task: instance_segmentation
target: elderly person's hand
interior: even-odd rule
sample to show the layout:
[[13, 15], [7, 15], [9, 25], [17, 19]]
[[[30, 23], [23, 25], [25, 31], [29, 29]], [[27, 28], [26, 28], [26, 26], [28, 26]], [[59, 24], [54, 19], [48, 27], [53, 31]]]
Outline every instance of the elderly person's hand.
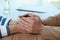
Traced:
[[[30, 25], [26, 24], [27, 25], [29, 26], [26, 26], [31, 28], [30, 33], [40, 34], [40, 33], [42, 30], [42, 25], [43, 27], [41, 20], [39, 16], [32, 14], [24, 14], [26, 15], [20, 16], [20, 20], [21, 19], [24, 21], [28, 22], [29, 24]], [[31, 22], [31, 20], [32, 20], [32, 21]]]
[[[19, 16], [19, 19], [16, 21], [15, 22], [13, 21], [10, 22], [10, 31], [11, 35], [13, 33], [19, 33], [17, 32], [26, 33], [31, 33], [40, 34], [41, 30], [42, 30], [42, 26], [43, 26], [40, 18], [39, 17], [39, 16], [32, 14], [26, 14], [22, 16]], [[13, 28], [14, 28], [14, 29], [13, 30]]]

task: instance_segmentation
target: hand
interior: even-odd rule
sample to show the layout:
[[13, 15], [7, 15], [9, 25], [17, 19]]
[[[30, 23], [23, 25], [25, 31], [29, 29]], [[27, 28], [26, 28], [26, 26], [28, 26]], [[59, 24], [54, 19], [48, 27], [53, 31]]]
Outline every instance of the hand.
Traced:
[[[36, 15], [33, 14], [26, 14], [22, 16], [19, 16], [20, 19], [28, 23], [27, 24], [25, 23], [25, 25], [27, 25], [28, 30], [25, 29], [27, 31], [31, 33], [36, 33], [36, 34], [40, 34], [40, 32], [42, 31], [42, 27], [43, 26], [40, 17]], [[23, 23], [24, 24], [24, 22]], [[30, 29], [29, 28], [30, 28]], [[30, 30], [30, 31], [29, 31]]]
[[17, 32], [26, 33], [31, 33], [40, 34], [41, 30], [42, 30], [42, 26], [43, 26], [41, 22], [41, 19], [37, 16], [33, 14], [25, 14], [27, 15], [19, 16], [19, 19], [16, 21], [11, 21], [10, 24], [10, 30], [11, 34], [14, 33], [19, 33]]
[[[32, 27], [34, 23], [34, 20], [31, 19], [24, 16], [22, 18], [20, 15], [18, 22], [18, 27], [22, 28], [21, 29], [20, 32], [25, 33], [31, 33], [32, 31]], [[28, 15], [28, 17], [29, 17], [29, 16]]]
[[16, 21], [12, 20], [11, 21], [9, 24], [10, 33], [12, 34], [15, 33], [20, 33], [18, 32], [25, 33], [31, 33], [33, 24], [34, 22], [34, 20], [32, 20], [28, 18], [27, 18], [24, 20], [20, 18]]

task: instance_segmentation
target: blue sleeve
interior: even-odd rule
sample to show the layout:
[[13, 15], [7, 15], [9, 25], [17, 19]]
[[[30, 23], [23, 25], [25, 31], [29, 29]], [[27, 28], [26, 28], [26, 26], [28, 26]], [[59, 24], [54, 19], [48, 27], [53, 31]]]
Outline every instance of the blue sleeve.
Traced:
[[8, 18], [2, 18], [4, 17], [0, 16], [0, 38], [2, 38], [2, 37], [10, 35], [9, 32], [9, 28], [8, 25], [9, 27], [9, 22], [12, 20]]

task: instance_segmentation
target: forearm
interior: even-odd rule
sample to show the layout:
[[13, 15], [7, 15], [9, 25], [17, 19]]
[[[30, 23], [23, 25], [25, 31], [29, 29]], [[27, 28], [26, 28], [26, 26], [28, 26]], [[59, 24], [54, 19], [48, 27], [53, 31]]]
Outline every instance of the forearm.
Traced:
[[[10, 20], [12, 19], [6, 20], [9, 18], [3, 18], [1, 21], [1, 26], [0, 27], [2, 28], [0, 28], [2, 36], [2, 37], [7, 36], [10, 34], [21, 33], [19, 32], [24, 33], [31, 33], [40, 34], [41, 29], [42, 25], [40, 24], [42, 24], [39, 17], [34, 15], [32, 15], [32, 16], [28, 14], [28, 15], [21, 17], [19, 17], [21, 18], [17, 20], [19, 21]], [[5, 23], [5, 24], [4, 25], [4, 23]], [[2, 24], [3, 24], [3, 25], [2, 26]]]

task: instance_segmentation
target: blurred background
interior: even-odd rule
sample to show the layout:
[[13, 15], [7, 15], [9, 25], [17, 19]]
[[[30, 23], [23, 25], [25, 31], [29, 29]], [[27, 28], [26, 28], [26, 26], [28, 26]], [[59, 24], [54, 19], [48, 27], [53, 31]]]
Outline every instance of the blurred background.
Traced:
[[[60, 13], [60, 0], [0, 0], [0, 15], [3, 15], [4, 17], [13, 18], [11, 19], [16, 20], [18, 17], [19, 16], [27, 13], [29, 13], [27, 12], [19, 11], [15, 10], [17, 9], [20, 9], [31, 10], [43, 12], [46, 12], [44, 13], [33, 13], [35, 14], [41, 17], [42, 20], [48, 18], [50, 16], [55, 16], [55, 15]], [[33, 12], [29, 12], [30, 13], [31, 13]]]

